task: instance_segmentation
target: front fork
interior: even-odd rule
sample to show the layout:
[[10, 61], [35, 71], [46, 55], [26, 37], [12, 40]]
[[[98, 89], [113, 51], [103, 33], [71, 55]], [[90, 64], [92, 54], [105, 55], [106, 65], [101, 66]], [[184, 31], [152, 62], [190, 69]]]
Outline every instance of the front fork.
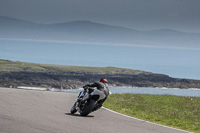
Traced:
[[[79, 93], [78, 99], [76, 103], [76, 108], [79, 112], [80, 110], [81, 103], [83, 103], [90, 98], [90, 94], [87, 93], [88, 90], [85, 89]], [[83, 106], [85, 106], [84, 104]]]
[[83, 90], [79, 93], [79, 98], [84, 96], [86, 91], [85, 89]]
[[83, 89], [85, 90], [82, 90], [79, 94], [77, 101], [75, 105], [77, 110], [80, 110], [80, 105], [82, 101], [85, 101], [87, 95], [85, 95], [87, 90]]

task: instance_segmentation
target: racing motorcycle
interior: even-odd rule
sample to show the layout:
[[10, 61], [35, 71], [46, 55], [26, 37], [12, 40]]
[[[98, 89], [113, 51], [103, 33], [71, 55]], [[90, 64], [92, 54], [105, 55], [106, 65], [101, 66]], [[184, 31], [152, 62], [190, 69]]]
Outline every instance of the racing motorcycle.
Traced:
[[104, 92], [97, 89], [90, 88], [88, 87], [84, 87], [84, 89], [79, 93], [78, 98], [74, 105], [73, 106], [70, 111], [72, 115], [73, 114], [77, 112], [77, 111], [79, 112], [81, 116], [86, 116], [90, 113], [97, 110], [102, 106], [97, 103], [101, 100], [103, 100], [106, 96]]

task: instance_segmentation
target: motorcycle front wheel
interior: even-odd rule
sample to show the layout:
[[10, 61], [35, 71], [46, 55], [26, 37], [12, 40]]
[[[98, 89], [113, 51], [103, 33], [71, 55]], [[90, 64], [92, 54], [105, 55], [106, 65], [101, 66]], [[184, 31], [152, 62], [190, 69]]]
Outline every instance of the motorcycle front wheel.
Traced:
[[73, 114], [77, 112], [76, 105], [76, 101], [75, 103], [72, 107], [70, 111], [72, 115]]

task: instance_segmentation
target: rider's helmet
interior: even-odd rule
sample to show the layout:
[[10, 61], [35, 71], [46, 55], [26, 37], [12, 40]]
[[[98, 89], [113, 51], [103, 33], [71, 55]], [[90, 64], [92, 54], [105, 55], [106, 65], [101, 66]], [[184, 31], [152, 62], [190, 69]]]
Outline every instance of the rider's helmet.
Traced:
[[104, 78], [102, 78], [101, 77], [100, 82], [104, 83], [108, 83], [108, 80]]

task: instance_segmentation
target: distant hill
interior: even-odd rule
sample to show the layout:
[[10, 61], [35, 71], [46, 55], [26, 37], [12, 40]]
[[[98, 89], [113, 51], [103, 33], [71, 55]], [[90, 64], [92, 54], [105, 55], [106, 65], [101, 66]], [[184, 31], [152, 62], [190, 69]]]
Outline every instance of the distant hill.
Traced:
[[133, 45], [158, 46], [163, 47], [161, 46], [168, 47], [187, 47], [200, 48], [200, 33], [187, 33], [173, 30], [169, 29], [163, 29], [147, 31], [140, 31], [123, 27], [118, 26], [114, 26], [96, 23], [88, 21], [76, 21], [63, 23], [49, 24], [40, 24], [8, 17], [0, 16], [0, 38], [10, 38], [25, 39], [48, 40], [55, 40], [70, 41], [88, 43], [99, 43], [120, 44]]
[[5, 60], [0, 59], [0, 87], [9, 87], [26, 86], [45, 87], [49, 87], [69, 89], [71, 88], [74, 89], [80, 88], [84, 85], [98, 80], [103, 77], [105, 77], [109, 80], [109, 85], [116, 86], [120, 86], [143, 87], [157, 87], [178, 88], [200, 88], [200, 80], [183, 79], [173, 78], [163, 74], [159, 74], [148, 72], [137, 70], [119, 68], [111, 67], [92, 67], [70, 66], [54, 65], [42, 64], [30, 63], [20, 62], [16, 62]]

